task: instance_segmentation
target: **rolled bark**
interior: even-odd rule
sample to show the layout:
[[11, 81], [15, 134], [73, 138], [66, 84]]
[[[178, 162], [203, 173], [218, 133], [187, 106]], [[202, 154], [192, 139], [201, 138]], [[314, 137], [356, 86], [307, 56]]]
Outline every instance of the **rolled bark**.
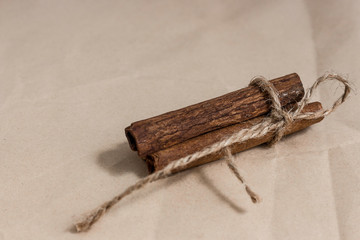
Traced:
[[[174, 111], [169, 112], [158, 116], [132, 123], [125, 131], [131, 149], [138, 152], [139, 156], [143, 158], [147, 155], [170, 147], [200, 135], [206, 133], [245, 121], [267, 113], [271, 108], [271, 103], [266, 93], [262, 92], [258, 86], [250, 86], [249, 87], [238, 90], [219, 97], [196, 104]], [[300, 100], [304, 94], [304, 88], [298, 75], [294, 73], [282, 77], [271, 80], [278, 92], [280, 101], [283, 106]]]
[[[196, 137], [155, 153], [147, 155], [145, 159], [150, 173], [163, 169], [167, 165], [171, 162], [181, 158], [199, 151], [217, 142], [222, 140], [226, 137], [246, 128], [250, 127], [261, 122], [265, 116], [261, 116], [256, 118], [237, 124], [216, 130]], [[269, 142], [274, 136], [274, 132], [270, 132], [260, 138], [248, 140], [240, 143], [236, 143], [230, 146], [231, 152], [234, 154], [264, 143]], [[290, 134], [305, 128], [313, 124], [320, 122], [324, 117], [319, 117], [319, 118], [308, 120], [295, 120], [291, 126], [286, 130], [285, 135]], [[188, 166], [186, 169], [210, 162], [217, 160], [223, 157], [225, 152], [220, 151], [213, 154], [211, 154], [197, 160]], [[303, 110], [302, 113], [320, 111], [322, 108], [321, 102], [314, 102], [306, 105]]]

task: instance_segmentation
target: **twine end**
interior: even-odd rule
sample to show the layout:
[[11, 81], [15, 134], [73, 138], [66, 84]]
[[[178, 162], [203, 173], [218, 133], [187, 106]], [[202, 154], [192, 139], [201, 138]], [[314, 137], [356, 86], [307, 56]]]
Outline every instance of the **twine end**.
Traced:
[[260, 203], [261, 201], [261, 199], [257, 196], [251, 196], [251, 199], [254, 204]]
[[75, 224], [76, 231], [79, 233], [80, 232], [84, 232], [88, 231], [91, 227], [105, 212], [108, 207], [109, 209], [109, 206], [108, 205], [112, 202], [108, 202], [103, 205], [108, 206], [106, 207], [102, 206], [98, 209], [92, 213], [87, 216], [84, 220], [80, 222]]
[[261, 202], [261, 200], [259, 196], [254, 192], [251, 190], [249, 186], [246, 186], [245, 189], [247, 193], [250, 197], [253, 203], [255, 204]]
[[84, 232], [88, 231], [90, 229], [89, 225], [83, 222], [78, 223], [74, 224], [75, 228], [77, 233]]

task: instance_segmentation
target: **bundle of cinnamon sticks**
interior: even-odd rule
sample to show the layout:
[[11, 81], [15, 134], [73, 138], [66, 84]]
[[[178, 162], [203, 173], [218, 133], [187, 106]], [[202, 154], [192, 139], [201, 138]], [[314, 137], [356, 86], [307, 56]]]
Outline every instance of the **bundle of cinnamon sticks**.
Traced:
[[[262, 92], [260, 88], [256, 86], [250, 86], [245, 88], [196, 104], [147, 119], [135, 122], [125, 129], [125, 133], [131, 149], [137, 152], [140, 157], [146, 162], [150, 173], [161, 170], [171, 162], [199, 151], [217, 142], [234, 133], [259, 123], [271, 112], [271, 102], [266, 92]], [[279, 99], [281, 104], [284, 109], [289, 110], [295, 108], [304, 95], [304, 89], [299, 76], [295, 73], [270, 80], [278, 92]], [[270, 132], [263, 137], [232, 144], [230, 148], [233, 154], [270, 141], [276, 133]], [[285, 132], [286, 135], [300, 130], [321, 121], [324, 117], [319, 117], [311, 120], [305, 119], [294, 121], [290, 127]], [[223, 150], [208, 155], [199, 159], [188, 166], [188, 168], [196, 166], [222, 158], [224, 154]], [[301, 112], [315, 112], [323, 109], [320, 102], [314, 102], [306, 105]]]

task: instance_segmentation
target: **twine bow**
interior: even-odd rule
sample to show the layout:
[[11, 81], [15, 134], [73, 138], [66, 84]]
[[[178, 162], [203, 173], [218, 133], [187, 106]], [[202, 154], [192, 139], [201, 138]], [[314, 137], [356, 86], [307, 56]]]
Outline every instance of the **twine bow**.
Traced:
[[[147, 176], [141, 179], [111, 200], [106, 202], [86, 216], [84, 220], [75, 224], [76, 230], [79, 232], [86, 231], [108, 210], [122, 199], [137, 190], [142, 188], [147, 184], [167, 177], [171, 175], [177, 170], [181, 169], [200, 158], [219, 151], [224, 150], [226, 155], [225, 159], [229, 168], [244, 186], [247, 193], [251, 198], [254, 203], [259, 202], [259, 197], [251, 189], [244, 180], [234, 162], [234, 157], [230, 151], [229, 146], [235, 143], [261, 137], [270, 132], [275, 132], [274, 138], [271, 140], [270, 145], [274, 144], [282, 138], [287, 128], [291, 125], [293, 121], [303, 119], [313, 119], [327, 116], [346, 100], [351, 90], [349, 82], [341, 76], [335, 73], [327, 73], [317, 79], [311, 87], [307, 91], [295, 111], [286, 111], [282, 109], [278, 95], [279, 95], [273, 84], [261, 76], [256, 77], [251, 80], [250, 85], [258, 85], [263, 91], [267, 92], [272, 102], [272, 110], [270, 116], [265, 118], [262, 122], [246, 129], [243, 129], [224, 139], [200, 151], [179, 159], [168, 164], [165, 168]], [[329, 109], [315, 112], [305, 113], [300, 113], [312, 96], [315, 89], [322, 83], [330, 80], [336, 80], [343, 84], [345, 88], [343, 93], [334, 103]]]

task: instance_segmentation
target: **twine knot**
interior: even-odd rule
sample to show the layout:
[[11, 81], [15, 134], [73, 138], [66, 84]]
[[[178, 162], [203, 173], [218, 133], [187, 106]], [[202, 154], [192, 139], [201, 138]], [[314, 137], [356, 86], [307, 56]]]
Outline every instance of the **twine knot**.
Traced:
[[277, 90], [273, 84], [264, 77], [262, 76], [257, 76], [252, 79], [249, 85], [254, 85], [259, 87], [262, 91], [267, 93], [270, 98], [272, 105], [272, 109], [270, 117], [274, 122], [280, 122], [279, 126], [276, 130], [275, 134], [272, 140], [269, 142], [270, 146], [274, 145], [277, 142], [282, 138], [285, 132], [292, 123], [294, 120], [293, 115], [283, 109], [279, 98], [279, 94]]

